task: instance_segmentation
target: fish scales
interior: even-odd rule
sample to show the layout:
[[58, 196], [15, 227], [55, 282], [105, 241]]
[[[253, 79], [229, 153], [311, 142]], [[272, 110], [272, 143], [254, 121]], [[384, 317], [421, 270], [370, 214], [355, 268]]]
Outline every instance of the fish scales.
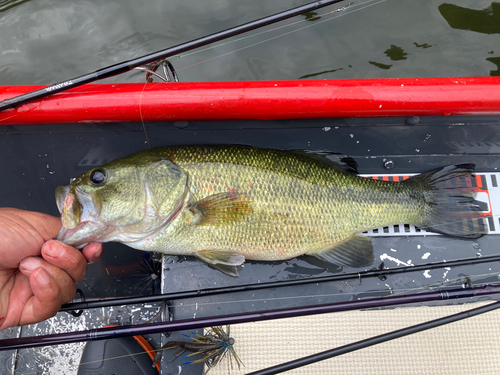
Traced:
[[319, 251], [365, 230], [398, 222], [415, 222], [420, 205], [410, 198], [401, 184], [363, 178], [340, 171], [325, 163], [298, 154], [247, 148], [187, 148], [165, 149], [165, 156], [187, 171], [190, 176], [190, 188], [195, 202], [214, 194], [230, 191], [244, 192], [250, 196], [252, 212], [240, 221], [216, 226], [192, 226], [186, 220], [191, 214], [186, 210], [180, 220], [148, 245], [148, 249], [161, 248], [171, 254], [185, 254], [207, 249], [233, 250], [244, 255], [246, 259], [261, 260], [287, 259], [306, 253]]
[[476, 238], [488, 232], [483, 225], [456, 224], [471, 217], [479, 217], [472, 193], [449, 188], [451, 180], [473, 173], [474, 165], [470, 164], [443, 167], [411, 178], [403, 182], [378, 181], [348, 173], [344, 166], [323, 156], [313, 156], [298, 152], [261, 149], [242, 146], [180, 146], [148, 150], [116, 160], [82, 174], [67, 187], [60, 187], [56, 192], [58, 206], [62, 214], [63, 227], [58, 238], [77, 247], [92, 241], [118, 241], [137, 249], [181, 255], [194, 255], [233, 276], [237, 275], [235, 268], [246, 260], [283, 260], [306, 254], [313, 255], [330, 262], [358, 267], [370, 265], [374, 258], [371, 240], [355, 234], [374, 228], [401, 223], [413, 224], [432, 231], [465, 238]]

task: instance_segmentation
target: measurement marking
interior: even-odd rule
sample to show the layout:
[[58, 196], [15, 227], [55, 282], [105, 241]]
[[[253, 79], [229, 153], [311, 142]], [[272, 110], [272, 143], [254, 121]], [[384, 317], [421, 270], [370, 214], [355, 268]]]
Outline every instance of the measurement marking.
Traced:
[[[470, 228], [487, 226], [489, 230], [489, 234], [500, 234], [500, 211], [500, 192], [500, 188], [498, 185], [497, 173], [477, 173], [472, 177], [458, 178], [450, 183], [450, 188], [460, 188], [465, 187], [476, 193], [476, 203], [479, 207], [485, 220], [481, 218], [477, 219], [464, 219], [460, 225], [466, 225]], [[401, 236], [416, 236], [441, 235], [436, 233], [426, 231], [413, 225], [407, 224], [398, 224], [385, 227], [375, 228], [362, 234], [372, 237]], [[393, 175], [361, 175], [361, 176], [378, 180], [391, 181], [401, 181], [417, 174], [395, 174]], [[497, 223], [494, 218], [499, 218]]]

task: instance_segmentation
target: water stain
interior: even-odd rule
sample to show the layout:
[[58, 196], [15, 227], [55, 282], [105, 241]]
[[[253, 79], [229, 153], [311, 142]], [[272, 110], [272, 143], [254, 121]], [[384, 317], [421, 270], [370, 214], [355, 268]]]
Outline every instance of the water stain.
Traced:
[[389, 69], [393, 66], [392, 65], [388, 65], [380, 63], [375, 62], [373, 61], [369, 61], [369, 63], [379, 68], [388, 70]]
[[391, 45], [391, 48], [390, 48], [383, 52], [392, 60], [395, 61], [406, 60], [407, 58], [408, 53], [405, 52], [402, 48], [395, 45]]
[[441, 4], [438, 8], [441, 14], [452, 28], [462, 30], [467, 30], [487, 34], [495, 34], [500, 33], [500, 3], [496, 2], [492, 2], [490, 6], [482, 10], [476, 10], [467, 8], [452, 4], [445, 3]]

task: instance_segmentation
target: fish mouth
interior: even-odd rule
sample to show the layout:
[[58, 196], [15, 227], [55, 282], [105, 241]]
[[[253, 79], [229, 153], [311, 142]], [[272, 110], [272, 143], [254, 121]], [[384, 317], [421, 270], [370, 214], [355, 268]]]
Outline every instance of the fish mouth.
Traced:
[[58, 209], [61, 214], [62, 225], [67, 228], [72, 229], [78, 226], [81, 220], [82, 206], [80, 202], [75, 193], [75, 189], [69, 185], [70, 186], [61, 186], [56, 189], [56, 201]]
[[75, 228], [68, 228], [63, 225], [57, 237], [57, 240], [80, 249], [91, 242], [109, 242], [115, 233], [117, 228], [89, 221], [79, 223]]
[[90, 242], [90, 239], [83, 238], [75, 237], [76, 234], [88, 224], [84, 222], [78, 225], [77, 227], [73, 228], [68, 228], [63, 225], [57, 237], [57, 240], [75, 247], [80, 249]]
[[110, 231], [104, 230], [106, 226], [98, 222], [99, 213], [94, 204], [90, 195], [77, 187], [75, 188], [70, 185], [66, 186], [59, 186], [56, 190], [56, 201], [58, 209], [61, 214], [62, 227], [58, 235], [57, 239], [67, 244], [80, 248], [91, 242], [99, 241], [97, 236]]
[[64, 202], [70, 190], [70, 186], [68, 185], [66, 186], [61, 186], [57, 187], [55, 192], [56, 198], [56, 203], [60, 214], [62, 214], [63, 210]]

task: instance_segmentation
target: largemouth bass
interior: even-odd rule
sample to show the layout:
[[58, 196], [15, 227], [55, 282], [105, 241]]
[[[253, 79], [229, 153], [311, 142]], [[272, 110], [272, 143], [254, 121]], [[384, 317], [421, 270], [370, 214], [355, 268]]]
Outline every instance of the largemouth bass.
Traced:
[[379, 181], [361, 177], [349, 172], [342, 164], [296, 152], [261, 149], [239, 146], [219, 146], [193, 147], [158, 148], [141, 152], [116, 160], [81, 174], [70, 185], [56, 189], [56, 198], [63, 226], [57, 239], [74, 246], [82, 246], [87, 243], [117, 241], [136, 249], [176, 255], [193, 255], [231, 276], [238, 276], [237, 267], [247, 259], [269, 261], [287, 259], [306, 254], [337, 264], [358, 267], [370, 266], [375, 260], [370, 238], [356, 234], [370, 229], [401, 223], [413, 224], [426, 230], [464, 238], [476, 238], [488, 232], [481, 219], [476, 220], [474, 225], [462, 225], [463, 218], [480, 218], [473, 193], [451, 188], [453, 179], [474, 173], [474, 164], [447, 166], [399, 182]]

